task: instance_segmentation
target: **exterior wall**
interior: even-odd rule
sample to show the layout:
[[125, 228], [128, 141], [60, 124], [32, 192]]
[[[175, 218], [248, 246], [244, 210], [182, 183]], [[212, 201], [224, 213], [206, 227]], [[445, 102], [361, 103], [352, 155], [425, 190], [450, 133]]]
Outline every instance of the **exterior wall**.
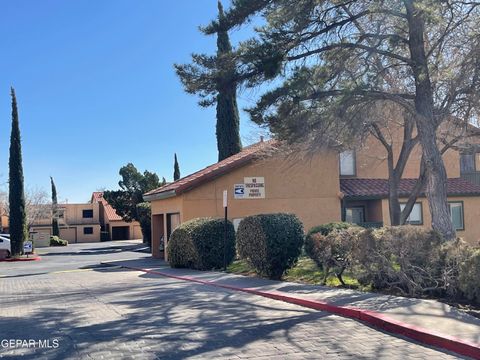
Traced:
[[[101, 229], [100, 224], [95, 225], [91, 225], [89, 224], [87, 225], [80, 225], [76, 226], [77, 232], [77, 241], [78, 243], [99, 242], [100, 240], [100, 233]], [[92, 227], [93, 229], [93, 233], [91, 234], [84, 234], [83, 232], [85, 227]]]
[[[449, 197], [447, 201], [458, 202], [463, 202], [464, 222], [464, 230], [457, 230], [457, 236], [462, 238], [469, 243], [473, 245], [480, 245], [480, 221], [478, 220], [480, 217], [480, 197]], [[429, 210], [428, 201], [426, 198], [422, 197], [423, 198], [418, 198], [417, 202], [422, 204], [423, 225], [418, 226], [431, 227], [432, 222], [431, 215]], [[386, 225], [390, 224], [388, 202], [387, 198], [382, 200], [383, 218], [384, 224]]]
[[[59, 218], [58, 222], [60, 229], [60, 237], [70, 242], [68, 243], [83, 242], [100, 242], [100, 208], [99, 203], [87, 203], [85, 204], [63, 204], [58, 207], [65, 210], [63, 218]], [[30, 227], [30, 232], [40, 232], [50, 234], [52, 234], [51, 219], [51, 214], [49, 213], [47, 217], [37, 219], [34, 224]], [[93, 218], [83, 218], [83, 210], [93, 210]], [[84, 234], [83, 232], [85, 227], [93, 227], [93, 234]]]
[[[299, 159], [287, 159], [283, 157], [277, 156], [256, 161], [228, 173], [176, 197], [152, 201], [152, 248], [158, 247], [157, 238], [166, 233], [167, 225], [167, 213], [180, 213], [180, 222], [184, 222], [197, 217], [224, 217], [223, 200], [223, 191], [228, 189], [228, 216], [230, 220], [238, 219], [251, 215], [263, 213], [288, 212], [296, 214], [303, 223], [306, 231], [313, 226], [332, 221], [339, 221], [341, 217], [341, 206], [339, 195], [338, 154], [331, 152], [324, 152], [311, 158]], [[265, 183], [265, 199], [234, 199], [233, 193], [235, 184], [244, 183], [244, 177], [264, 177]], [[163, 221], [163, 230], [157, 229], [159, 221]], [[159, 252], [155, 250], [154, 255]]]
[[377, 200], [350, 201], [346, 202], [345, 204], [347, 208], [354, 207], [363, 207], [365, 212], [365, 222], [383, 222], [382, 200], [379, 199]]
[[140, 224], [136, 221], [131, 222], [121, 221], [110, 221], [106, 220], [105, 224], [108, 224], [110, 227], [110, 238], [112, 234], [112, 228], [115, 227], [128, 227], [129, 229], [129, 235], [128, 239], [123, 239], [121, 240], [142, 239], [142, 236]]
[[[372, 136], [370, 136], [364, 145], [356, 150], [356, 177], [361, 178], [388, 178], [387, 157], [387, 153], [381, 142]], [[457, 150], [449, 149], [444, 153], [443, 158], [447, 173], [447, 177], [452, 178], [456, 178], [460, 177], [460, 156]], [[421, 153], [421, 148], [418, 144], [411, 153], [407, 164], [404, 171], [403, 178], [418, 178], [420, 169]], [[403, 139], [403, 134], [398, 128], [392, 135], [395, 158], [396, 163]]]
[[[65, 217], [64, 222], [69, 225], [92, 224], [100, 224], [100, 210], [99, 203], [89, 203], [85, 204], [69, 204], [63, 205], [66, 209]], [[84, 210], [93, 210], [93, 218], [83, 218], [82, 214]], [[60, 219], [59, 223], [62, 223]]]

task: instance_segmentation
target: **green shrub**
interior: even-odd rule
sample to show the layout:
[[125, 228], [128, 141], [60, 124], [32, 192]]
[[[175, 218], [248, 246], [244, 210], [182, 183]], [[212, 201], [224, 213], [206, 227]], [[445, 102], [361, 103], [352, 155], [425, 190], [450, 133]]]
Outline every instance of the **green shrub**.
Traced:
[[311, 228], [308, 232], [305, 238], [304, 248], [305, 254], [311, 258], [316, 264], [319, 268], [323, 269], [323, 263], [322, 256], [318, 253], [323, 250], [319, 248], [319, 244], [318, 239], [322, 239], [317, 235], [326, 236], [330, 233], [335, 230], [340, 230], [347, 229], [353, 226], [352, 224], [344, 222], [331, 222]]
[[349, 227], [349, 228], [338, 230], [334, 230], [323, 236], [320, 231], [309, 236], [309, 255], [319, 267], [323, 269], [324, 275], [322, 283], [325, 284], [330, 274], [334, 273], [342, 285], [345, 285], [342, 275], [345, 270], [350, 267], [352, 260], [352, 255], [356, 246], [359, 234], [364, 230], [359, 227]]
[[51, 236], [50, 239], [50, 246], [67, 246], [69, 241], [61, 239], [57, 236]]
[[[183, 267], [201, 270], [208, 270], [222, 268], [224, 264], [224, 219], [202, 218], [197, 218], [181, 224], [172, 234], [167, 246], [168, 261], [171, 267]], [[227, 265], [231, 263], [235, 255], [235, 231], [232, 223], [228, 220], [227, 225], [226, 259]]]
[[470, 248], [469, 254], [464, 261], [460, 265], [459, 269], [458, 286], [464, 298], [470, 301], [475, 303], [480, 304], [480, 249], [474, 249]]
[[268, 277], [272, 279], [280, 279], [286, 270], [294, 265], [300, 254], [304, 239], [303, 226], [299, 219], [294, 214], [275, 213], [277, 214], [265, 214], [250, 216], [243, 219], [239, 225], [237, 233], [237, 250], [240, 257], [248, 262], [260, 275]]
[[328, 223], [313, 227], [308, 231], [307, 236], [317, 233], [319, 233], [325, 236], [329, 234], [331, 232], [335, 230], [342, 230], [347, 229], [350, 227], [356, 226], [357, 225], [345, 222], [330, 222], [332, 223]]
[[354, 257], [357, 265], [356, 274], [360, 283], [364, 285], [368, 282], [376, 289], [389, 289], [398, 290], [403, 293], [411, 296], [434, 292], [445, 289], [443, 269], [444, 265], [444, 258], [442, 251], [443, 240], [438, 232], [421, 227], [407, 225], [403, 226], [387, 227], [372, 231], [366, 230], [359, 236], [359, 240]]

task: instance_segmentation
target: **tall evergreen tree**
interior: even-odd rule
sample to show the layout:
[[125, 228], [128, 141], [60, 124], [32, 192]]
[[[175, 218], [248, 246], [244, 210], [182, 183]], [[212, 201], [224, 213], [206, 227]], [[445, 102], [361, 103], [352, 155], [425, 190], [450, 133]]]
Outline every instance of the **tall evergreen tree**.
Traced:
[[220, 76], [217, 77], [217, 95], [216, 116], [217, 120], [216, 125], [216, 131], [218, 154], [218, 160], [220, 161], [241, 151], [242, 147], [239, 132], [239, 115], [236, 96], [237, 86], [235, 79], [235, 65], [232, 59], [232, 49], [227, 30], [224, 24], [225, 17], [222, 4], [219, 0], [218, 5], [218, 13], [219, 30], [217, 34], [217, 65]]
[[17, 104], [15, 92], [12, 86], [11, 90], [12, 106], [12, 124], [10, 141], [9, 160], [9, 206], [10, 210], [9, 217], [9, 222], [11, 245], [11, 252], [13, 256], [21, 255], [23, 248], [23, 242], [28, 238], [24, 186], [24, 179], [22, 162], [21, 143], [21, 138], [19, 124]]
[[204, 54], [192, 54], [192, 64], [175, 65], [177, 74], [182, 82], [186, 92], [200, 96], [200, 106], [206, 107], [216, 105], [216, 131], [218, 155], [218, 161], [222, 160], [241, 151], [242, 146], [239, 133], [239, 115], [236, 97], [238, 83], [236, 71], [236, 62], [228, 35], [228, 31], [222, 4], [218, 2], [219, 11], [217, 25], [217, 53], [215, 57]]
[[58, 212], [57, 214], [58, 208], [57, 193], [55, 184], [53, 178], [54, 177], [50, 177], [51, 181], [52, 201], [52, 235], [55, 236], [59, 236], [60, 230], [59, 232], [58, 217]]
[[174, 155], [174, 173], [173, 178], [174, 176], [174, 181], [175, 181], [179, 180], [181, 176], [180, 171], [180, 170], [176, 153]]

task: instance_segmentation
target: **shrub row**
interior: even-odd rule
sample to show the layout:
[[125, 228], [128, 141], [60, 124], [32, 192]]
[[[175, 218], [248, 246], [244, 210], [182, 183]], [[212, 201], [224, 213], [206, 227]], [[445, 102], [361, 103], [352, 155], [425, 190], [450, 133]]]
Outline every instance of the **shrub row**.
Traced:
[[480, 303], [480, 285], [478, 281], [480, 274], [480, 250], [470, 247], [460, 239], [453, 242], [444, 242], [437, 232], [425, 228], [412, 226], [401, 226], [397, 227], [386, 227], [374, 230], [357, 227], [349, 227], [345, 229], [335, 229], [325, 235], [319, 231], [307, 237], [305, 247], [308, 255], [322, 268], [325, 274], [324, 281], [333, 272], [343, 284], [341, 276], [346, 269], [363, 285], [369, 285], [376, 289], [397, 291], [406, 295], [415, 296], [427, 294], [437, 296], [447, 296]]
[[[172, 234], [167, 247], [168, 260], [172, 267], [183, 267], [201, 270], [209, 270], [222, 268], [224, 264], [224, 233], [225, 231], [224, 220], [220, 219], [206, 218], [198, 218], [186, 222], [180, 225]], [[226, 263], [229, 264], [233, 259], [235, 255], [235, 231], [232, 223], [228, 220], [227, 225], [226, 250]]]
[[[303, 226], [296, 216], [289, 214], [269, 214], [251, 216], [244, 218], [238, 227], [236, 246], [238, 255], [250, 264], [259, 274], [274, 279], [280, 279], [284, 272], [294, 264], [298, 258], [303, 244]], [[172, 267], [183, 267], [202, 270], [218, 269], [224, 266], [224, 219], [199, 218], [184, 223], [174, 230], [167, 247], [168, 260]], [[227, 264], [231, 263], [235, 255], [235, 233], [232, 223], [228, 221], [227, 238], [227, 249], [226, 260]]]

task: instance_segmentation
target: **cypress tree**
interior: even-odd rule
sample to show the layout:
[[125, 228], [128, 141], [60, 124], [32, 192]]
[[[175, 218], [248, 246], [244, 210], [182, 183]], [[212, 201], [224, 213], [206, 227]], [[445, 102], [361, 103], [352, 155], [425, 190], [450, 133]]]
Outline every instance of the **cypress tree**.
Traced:
[[174, 155], [174, 176], [173, 174], [174, 181], [175, 181], [179, 180], [181, 176], [180, 174], [180, 170], [178, 162], [176, 152]]
[[236, 94], [237, 83], [235, 80], [235, 65], [232, 58], [232, 49], [225, 23], [225, 17], [222, 4], [219, 0], [218, 5], [218, 22], [219, 26], [217, 34], [217, 66], [218, 74], [216, 87], [217, 85], [216, 124], [216, 131], [218, 154], [218, 160], [220, 161], [241, 151], [242, 147], [239, 132], [239, 114], [237, 105]]
[[57, 209], [58, 207], [57, 194], [56, 187], [54, 182], [53, 177], [50, 177], [51, 181], [52, 201], [52, 235], [55, 236], [59, 236], [60, 230], [59, 232], [58, 217]]
[[9, 208], [10, 206], [9, 222], [11, 245], [11, 252], [13, 256], [21, 255], [23, 248], [23, 243], [28, 237], [24, 188], [24, 179], [22, 162], [21, 143], [21, 138], [19, 124], [17, 104], [15, 92], [12, 86], [11, 90], [12, 106], [12, 124], [10, 141], [9, 160]]

